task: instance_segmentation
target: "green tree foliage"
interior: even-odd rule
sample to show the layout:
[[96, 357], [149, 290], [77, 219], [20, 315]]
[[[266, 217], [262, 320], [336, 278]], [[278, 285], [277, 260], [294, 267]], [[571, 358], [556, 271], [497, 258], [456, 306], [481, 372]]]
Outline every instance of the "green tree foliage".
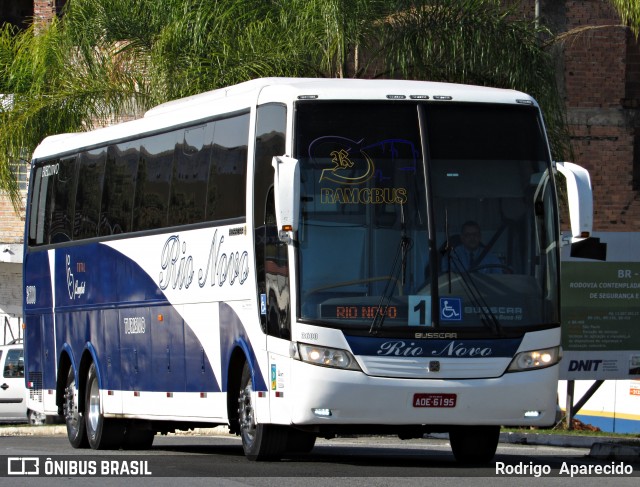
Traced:
[[637, 38], [640, 32], [640, 2], [637, 0], [611, 0], [612, 4], [622, 19], [623, 23], [628, 24]]
[[542, 103], [556, 154], [564, 150], [562, 111], [556, 88], [554, 59], [542, 40], [550, 34], [530, 20], [504, 9], [499, 0], [75, 0], [68, 2], [62, 19], [18, 32], [7, 26], [0, 30], [0, 93], [13, 94], [13, 103], [0, 109], [0, 187], [19, 200], [9, 162], [28, 158], [41, 139], [48, 135], [85, 130], [141, 112], [159, 103], [255, 78], [268, 76], [353, 77], [375, 77], [423, 79], [497, 86], [529, 92]]

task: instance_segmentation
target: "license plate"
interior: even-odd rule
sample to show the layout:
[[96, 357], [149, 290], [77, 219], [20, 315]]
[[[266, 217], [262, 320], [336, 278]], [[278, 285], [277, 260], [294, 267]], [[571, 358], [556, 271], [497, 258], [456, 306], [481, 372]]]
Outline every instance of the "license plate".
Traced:
[[416, 393], [413, 397], [413, 407], [438, 408], [452, 408], [456, 406], [457, 398], [457, 394], [443, 393]]

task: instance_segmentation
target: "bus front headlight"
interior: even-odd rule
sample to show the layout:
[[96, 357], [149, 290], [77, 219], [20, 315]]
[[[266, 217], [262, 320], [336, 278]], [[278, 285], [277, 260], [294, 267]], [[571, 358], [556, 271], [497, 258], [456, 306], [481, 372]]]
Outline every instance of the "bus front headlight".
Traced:
[[361, 370], [355, 358], [349, 351], [327, 347], [301, 343], [297, 343], [292, 345], [292, 356], [296, 359], [308, 363], [321, 366], [351, 370]]
[[544, 368], [552, 366], [556, 364], [560, 361], [562, 355], [560, 346], [550, 348], [517, 353], [508, 368], [507, 372], [514, 372], [532, 370]]

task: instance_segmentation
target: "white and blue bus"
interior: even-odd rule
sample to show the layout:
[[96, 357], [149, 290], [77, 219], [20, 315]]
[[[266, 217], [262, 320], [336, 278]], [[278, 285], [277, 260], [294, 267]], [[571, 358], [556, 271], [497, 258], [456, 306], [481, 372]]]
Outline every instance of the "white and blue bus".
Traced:
[[[312, 450], [317, 437], [380, 433], [415, 439], [429, 432], [448, 432], [455, 457], [462, 461], [489, 461], [495, 453], [500, 425], [546, 426], [554, 422], [560, 348], [559, 223], [551, 157], [539, 107], [530, 96], [515, 91], [415, 81], [311, 79], [259, 79], [161, 105], [140, 119], [89, 132], [46, 138], [34, 152], [27, 208], [24, 263], [26, 371], [30, 410], [63, 416], [73, 448], [150, 448], [155, 434], [195, 427], [225, 425], [241, 437], [246, 456], [254, 461]], [[478, 256], [466, 258], [467, 240], [474, 240]]]

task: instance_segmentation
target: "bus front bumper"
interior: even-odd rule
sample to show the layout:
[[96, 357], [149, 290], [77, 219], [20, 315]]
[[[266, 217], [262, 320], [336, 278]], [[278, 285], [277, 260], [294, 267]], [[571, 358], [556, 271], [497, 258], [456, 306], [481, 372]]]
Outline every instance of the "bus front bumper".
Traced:
[[291, 424], [302, 426], [320, 425], [491, 425], [528, 426], [549, 426], [555, 422], [559, 365], [533, 371], [510, 373], [494, 378], [433, 380], [388, 378], [368, 376], [361, 372], [320, 367], [293, 360], [291, 386]]

